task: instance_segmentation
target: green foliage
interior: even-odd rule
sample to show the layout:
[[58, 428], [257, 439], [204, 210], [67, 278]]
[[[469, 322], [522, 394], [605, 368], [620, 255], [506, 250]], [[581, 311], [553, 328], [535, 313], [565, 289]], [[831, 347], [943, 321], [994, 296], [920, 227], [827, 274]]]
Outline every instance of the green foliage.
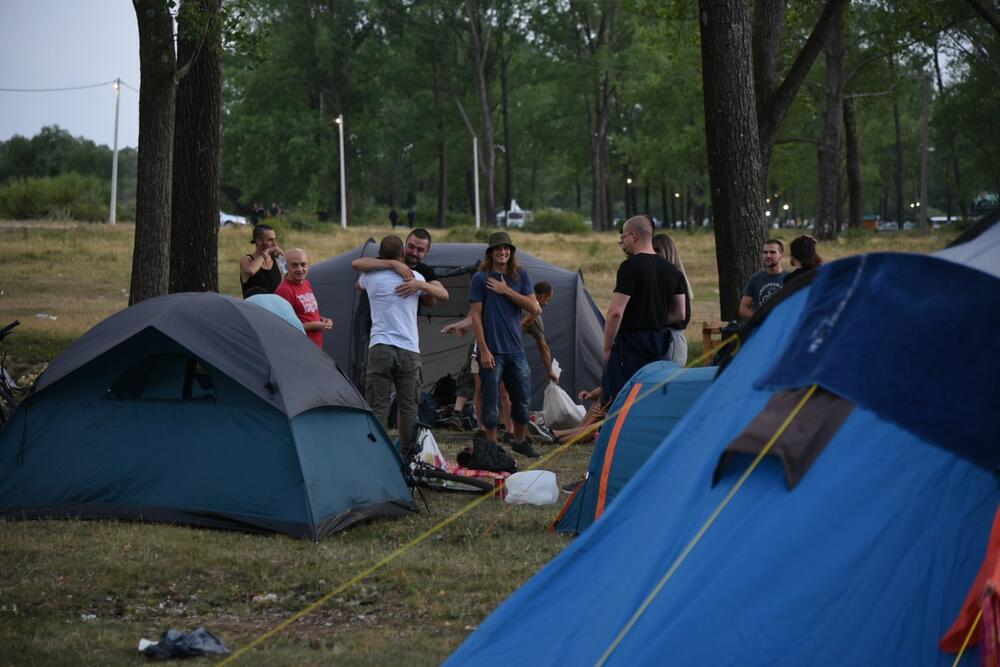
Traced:
[[86, 221], [99, 221], [107, 219], [110, 194], [110, 184], [91, 176], [69, 173], [51, 177], [17, 179], [0, 186], [0, 218], [21, 219], [35, 219], [44, 218]]
[[474, 227], [474, 214], [452, 211], [447, 211], [445, 219], [445, 226], [450, 229], [458, 227]]
[[589, 232], [590, 226], [584, 216], [578, 213], [555, 208], [546, 208], [534, 212], [532, 221], [524, 226], [524, 231], [533, 232], [550, 232], [572, 234]]

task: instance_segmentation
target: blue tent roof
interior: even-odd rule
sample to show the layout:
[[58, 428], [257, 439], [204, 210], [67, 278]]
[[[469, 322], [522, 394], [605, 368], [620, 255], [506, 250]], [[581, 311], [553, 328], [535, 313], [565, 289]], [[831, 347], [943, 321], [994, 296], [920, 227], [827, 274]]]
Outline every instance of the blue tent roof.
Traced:
[[[602, 426], [588, 469], [587, 477], [560, 513], [553, 526], [556, 531], [577, 534], [588, 528], [605, 509], [675, 427], [712, 382], [717, 369], [713, 367], [684, 369], [670, 361], [657, 361], [643, 367], [622, 387], [608, 413], [614, 417]], [[623, 423], [609, 448], [619, 420]], [[633, 401], [628, 400], [633, 391], [637, 392]]]
[[[729, 465], [719, 484], [712, 486], [712, 475], [724, 449], [758, 414], [776, 391], [774, 369], [785, 366], [815, 325], [810, 300], [824, 274], [838, 271], [837, 263], [823, 267], [819, 280], [778, 304], [726, 370], [620, 494], [604, 516], [485, 620], [448, 661], [455, 665], [541, 665], [596, 664], [621, 635], [606, 664], [782, 664], [867, 664], [950, 665], [953, 657], [940, 652], [936, 643], [955, 618], [980, 565], [1000, 496], [994, 471], [981, 464], [990, 457], [977, 446], [964, 450], [924, 427], [925, 417], [902, 423], [895, 416], [919, 393], [918, 411], [938, 400], [942, 413], [957, 401], [995, 395], [1000, 356], [987, 342], [996, 330], [1000, 279], [934, 258], [889, 257], [849, 293], [849, 281], [835, 299], [845, 313], [854, 307], [853, 295], [876, 290], [878, 311], [837, 319], [837, 335], [860, 345], [818, 346], [813, 370], [838, 361], [821, 356], [836, 353], [853, 365], [874, 333], [900, 344], [878, 348], [892, 357], [877, 367], [906, 367], [889, 386], [871, 378], [892, 400], [857, 391], [856, 406], [798, 485], [789, 491], [780, 461], [767, 456], [664, 583], [664, 579], [748, 465]], [[972, 417], [997, 451], [1000, 425], [993, 408]], [[965, 375], [920, 373], [930, 356], [946, 357]], [[918, 301], [936, 315], [915, 329], [906, 314]], [[906, 282], [886, 283], [884, 277], [904, 275]], [[956, 321], [972, 333], [956, 333]], [[941, 337], [942, 328], [959, 340]]]

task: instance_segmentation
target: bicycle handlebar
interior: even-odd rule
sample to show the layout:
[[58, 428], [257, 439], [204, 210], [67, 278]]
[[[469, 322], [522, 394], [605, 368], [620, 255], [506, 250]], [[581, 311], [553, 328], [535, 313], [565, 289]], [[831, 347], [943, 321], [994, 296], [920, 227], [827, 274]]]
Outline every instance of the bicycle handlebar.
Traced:
[[15, 328], [20, 325], [20, 320], [15, 320], [0, 330], [0, 340], [2, 340]]

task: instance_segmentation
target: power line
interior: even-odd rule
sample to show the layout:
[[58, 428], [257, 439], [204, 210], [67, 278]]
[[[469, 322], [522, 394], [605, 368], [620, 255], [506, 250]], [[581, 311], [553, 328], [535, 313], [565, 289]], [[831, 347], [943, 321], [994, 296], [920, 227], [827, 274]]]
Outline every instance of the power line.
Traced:
[[[113, 85], [115, 80], [105, 82], [85, 85], [51, 88], [0, 88], [0, 92], [38, 93], [51, 92], [60, 92], [80, 90], [98, 88]], [[124, 81], [119, 80], [121, 84], [137, 93], [140, 91]]]

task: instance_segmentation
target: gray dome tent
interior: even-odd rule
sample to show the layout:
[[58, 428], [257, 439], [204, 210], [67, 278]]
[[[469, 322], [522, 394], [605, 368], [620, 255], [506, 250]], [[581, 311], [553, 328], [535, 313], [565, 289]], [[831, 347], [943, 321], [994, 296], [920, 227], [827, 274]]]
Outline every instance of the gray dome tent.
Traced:
[[415, 508], [401, 472], [402, 462], [361, 396], [330, 358], [284, 320], [257, 305], [214, 293], [185, 293], [150, 299], [113, 315], [89, 330], [50, 365], [0, 433], [0, 515], [6, 518], [122, 517], [261, 532], [268, 530], [314, 540], [365, 519], [404, 514]]
[[[543, 313], [547, 343], [563, 369], [560, 384], [570, 394], [599, 385], [603, 366], [602, 351], [603, 319], [585, 288], [582, 273], [564, 270], [518, 249], [517, 262], [527, 270], [534, 282], [548, 281], [554, 289], [554, 297]], [[457, 375], [463, 364], [471, 338], [439, 334], [443, 325], [463, 319], [468, 313], [469, 283], [478, 263], [484, 256], [486, 245], [481, 243], [433, 243], [426, 259], [450, 294], [450, 300], [430, 308], [420, 307], [419, 330], [424, 381], [429, 386], [446, 374]], [[333, 318], [334, 328], [325, 335], [324, 348], [358, 387], [362, 387], [370, 323], [367, 298], [354, 288], [359, 274], [350, 267], [355, 258], [377, 256], [378, 244], [371, 238], [365, 245], [314, 265], [308, 275], [323, 315]], [[528, 337], [525, 347], [532, 375], [532, 409], [540, 409], [547, 380], [535, 343]]]

